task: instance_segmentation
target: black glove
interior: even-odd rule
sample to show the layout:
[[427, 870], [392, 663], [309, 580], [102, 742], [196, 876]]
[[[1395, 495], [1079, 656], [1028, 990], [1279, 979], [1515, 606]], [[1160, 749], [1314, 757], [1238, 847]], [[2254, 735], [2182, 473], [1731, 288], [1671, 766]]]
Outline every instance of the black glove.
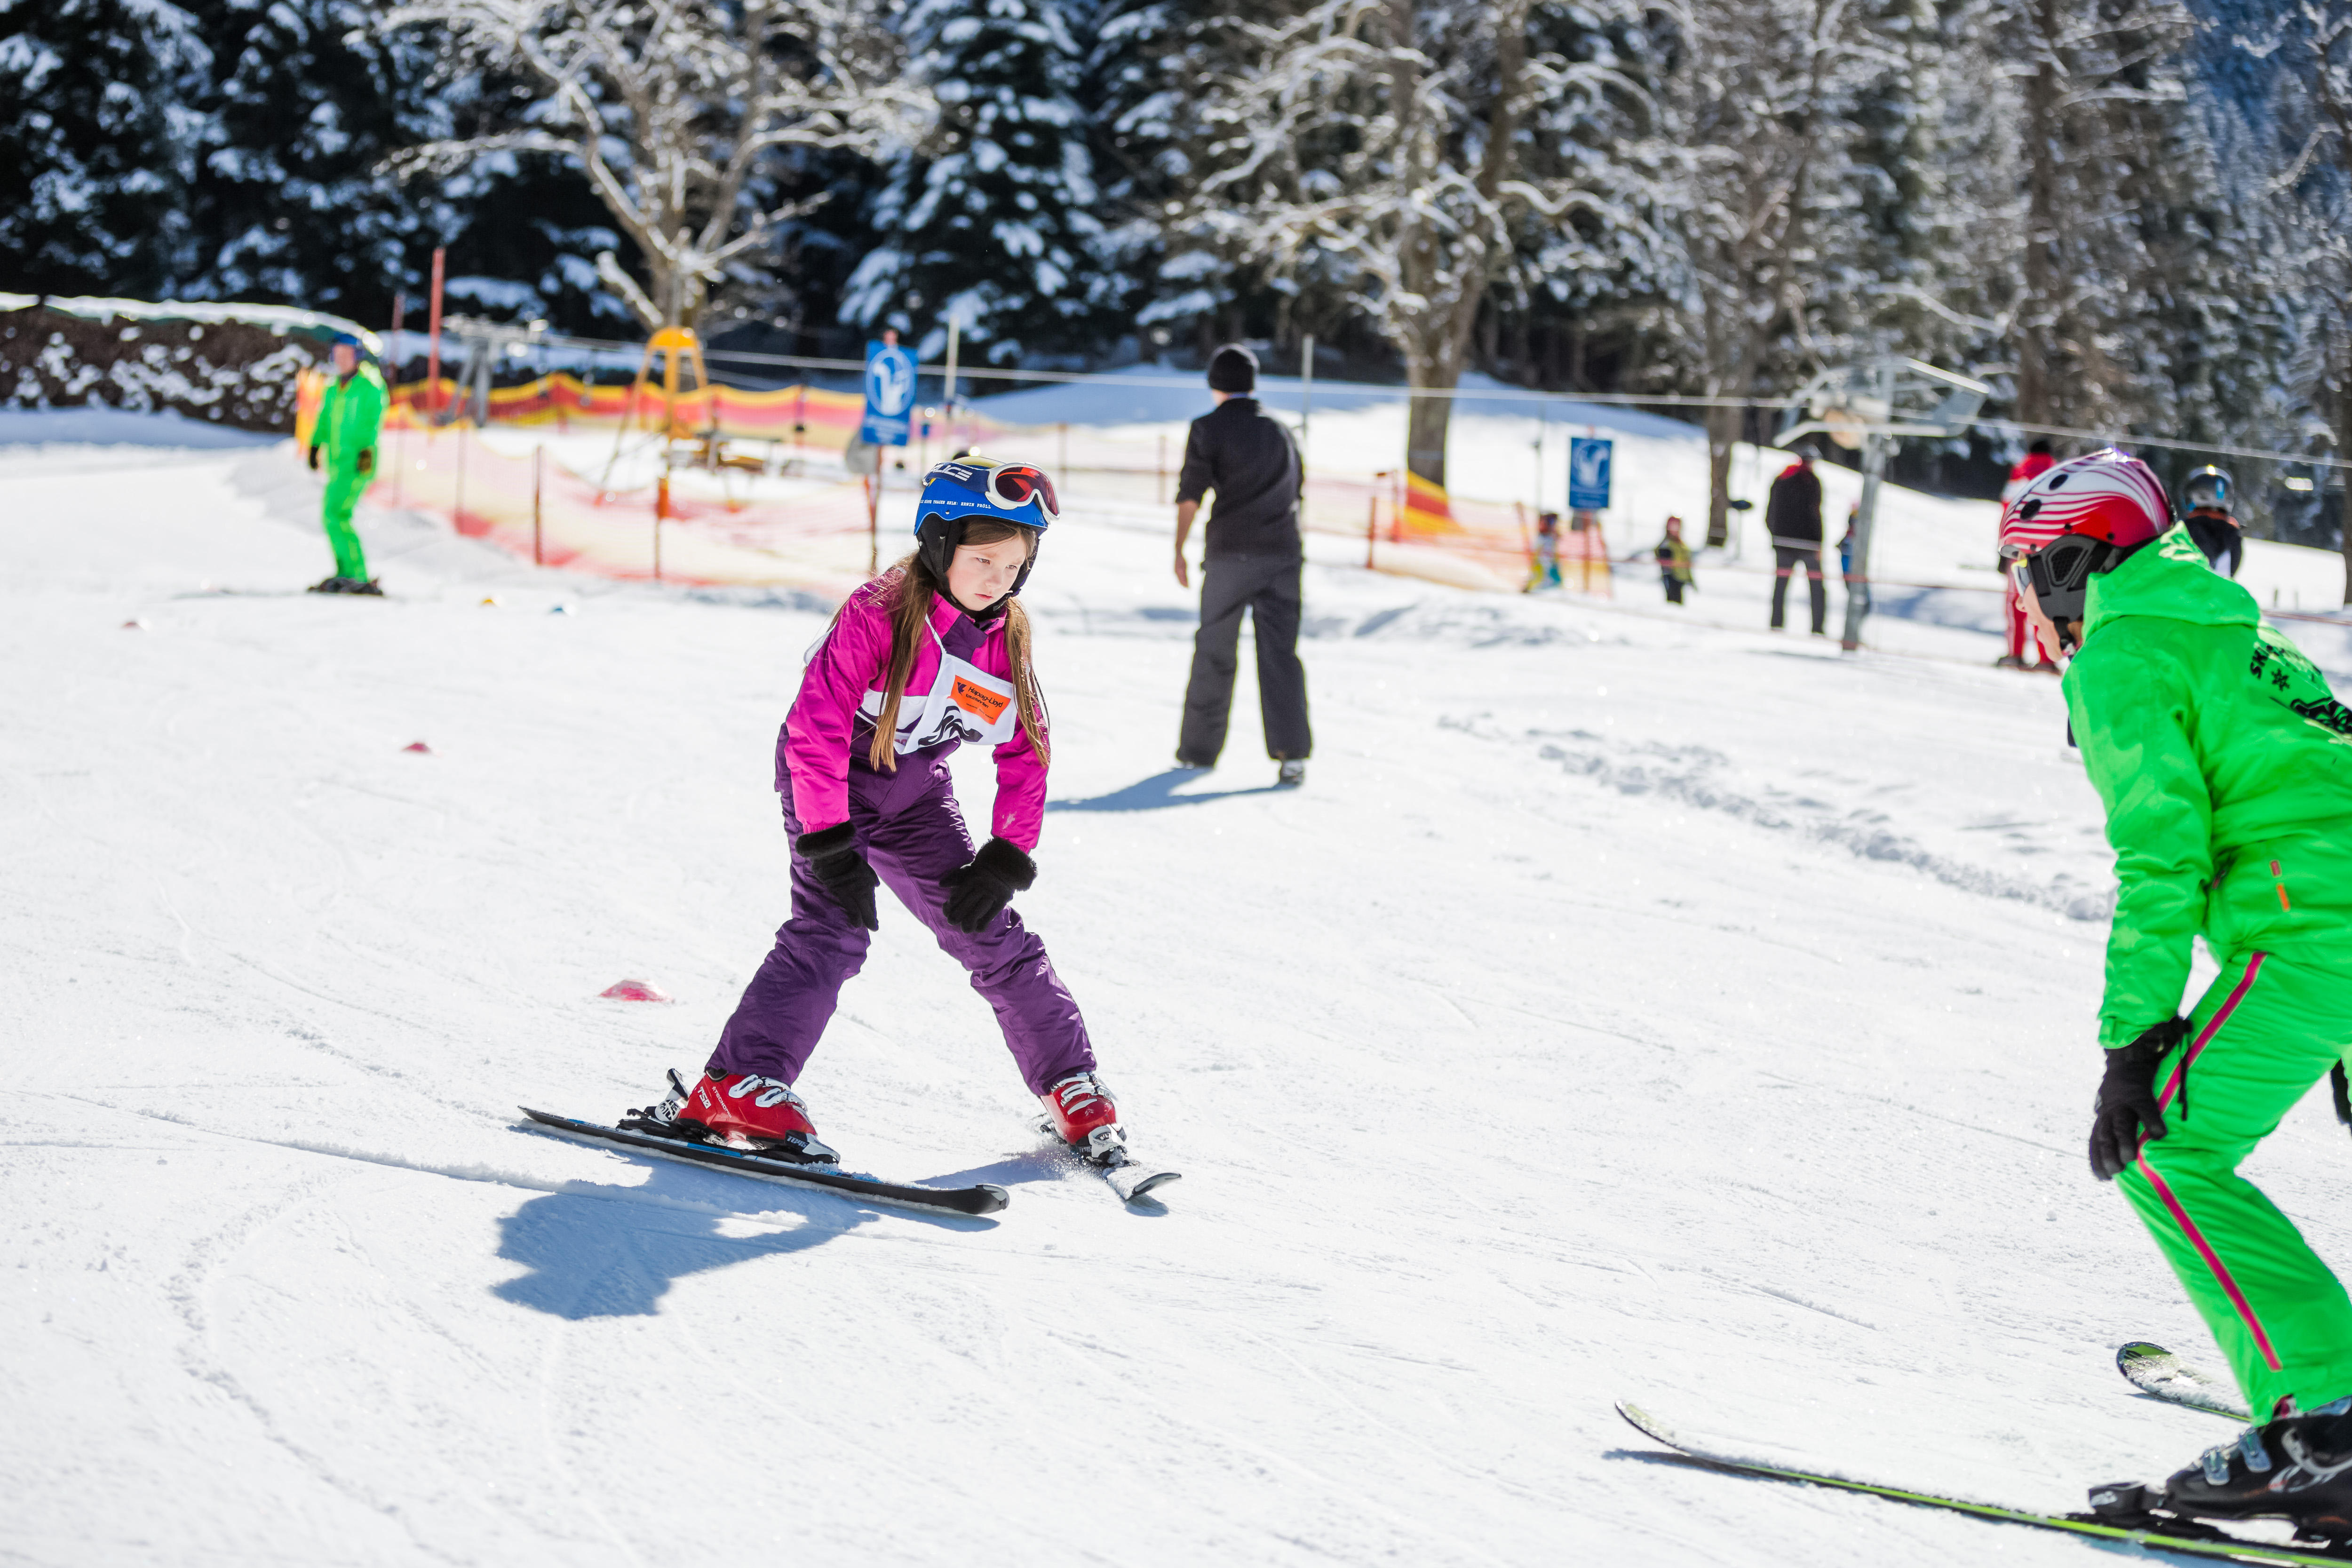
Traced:
[[1002, 913], [1014, 893], [1027, 890], [1033, 885], [1037, 869], [1029, 856], [1002, 837], [992, 837], [982, 846], [971, 862], [941, 877], [940, 884], [950, 890], [945, 910], [950, 922], [967, 934], [978, 934]]
[[2155, 1075], [2161, 1058], [2189, 1032], [2186, 1019], [2176, 1018], [2149, 1028], [2129, 1045], [2106, 1051], [2104, 1079], [2094, 1102], [2095, 1120], [2089, 1147], [2092, 1168], [2098, 1180], [2110, 1181], [2135, 1161], [2143, 1143], [2165, 1137], [2161, 1110], [2154, 1089]]
[[829, 828], [799, 836], [793, 847], [804, 859], [853, 925], [871, 931], [879, 929], [875, 893], [879, 879], [856, 846], [852, 825], [845, 822]]
[[363, 448], [358, 455], [355, 463], [355, 469], [357, 473], [364, 475], [373, 471], [374, 461], [372, 448]]
[[2352, 1085], [2347, 1085], [2347, 1068], [2339, 1059], [2331, 1068], [2330, 1076], [2332, 1098], [2336, 1116], [2339, 1121], [2352, 1128]]
[[318, 444], [314, 443], [308, 447], [308, 468], [315, 472], [320, 468], [320, 448]]

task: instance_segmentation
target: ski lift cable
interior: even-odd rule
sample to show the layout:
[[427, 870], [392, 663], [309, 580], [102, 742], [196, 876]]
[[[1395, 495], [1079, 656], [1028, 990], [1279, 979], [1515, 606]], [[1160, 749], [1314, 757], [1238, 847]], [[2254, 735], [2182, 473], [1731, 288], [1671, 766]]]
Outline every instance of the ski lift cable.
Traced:
[[[1332, 392], [1397, 396], [1642, 407], [1677, 407], [1780, 410], [1801, 405], [1804, 394], [1770, 397], [1658, 393], [1561, 393], [1505, 387], [1424, 388], [1381, 384], [1323, 382]], [[2152, 447], [2335, 470], [2352, 470], [2352, 458], [2340, 458], [2117, 431], [2044, 425], [1978, 416], [1954, 422], [1954, 426], [2009, 434], [2041, 435], [2134, 447]], [[793, 368], [863, 373], [864, 361], [705, 348], [709, 359]], [[1115, 379], [1103, 374], [983, 367], [961, 364], [959, 376], [1050, 384], [1079, 384]], [[1114, 378], [1123, 385], [1197, 388], [1197, 375], [1119, 374]], [[633, 346], [625, 342], [546, 334], [541, 341], [549, 345], [593, 350]], [[918, 374], [944, 374], [944, 364], [918, 364]], [[1949, 373], [1937, 372], [1938, 378], [1958, 380]]]

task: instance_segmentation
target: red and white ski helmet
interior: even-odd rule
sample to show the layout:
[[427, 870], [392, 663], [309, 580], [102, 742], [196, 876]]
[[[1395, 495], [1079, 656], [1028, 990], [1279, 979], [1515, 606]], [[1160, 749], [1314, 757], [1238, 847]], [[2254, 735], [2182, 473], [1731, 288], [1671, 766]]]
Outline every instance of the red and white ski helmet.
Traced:
[[2159, 536], [2172, 526], [2172, 508], [2162, 483], [2145, 461], [2111, 447], [2058, 465], [2037, 476], [2003, 508], [1999, 552], [2005, 561], [2037, 554], [2063, 535], [2078, 535], [2126, 552]]

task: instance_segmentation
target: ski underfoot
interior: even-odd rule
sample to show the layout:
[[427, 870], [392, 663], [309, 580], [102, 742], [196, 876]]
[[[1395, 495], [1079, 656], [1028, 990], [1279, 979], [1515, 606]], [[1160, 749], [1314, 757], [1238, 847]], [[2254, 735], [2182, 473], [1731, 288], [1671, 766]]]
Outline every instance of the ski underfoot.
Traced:
[[[2275, 1544], [2238, 1535], [2204, 1522], [2145, 1511], [2058, 1513], [2018, 1509], [1848, 1478], [1825, 1475], [1727, 1453], [1685, 1438], [1636, 1405], [1622, 1401], [1615, 1405], [1620, 1415], [1638, 1430], [1685, 1459], [1727, 1473], [1832, 1488], [1988, 1520], [2075, 1534], [2084, 1538], [2204, 1559], [2259, 1564], [2327, 1565], [2352, 1563], [2352, 1550], [2340, 1543]], [[2130, 1501], [2139, 1488], [2100, 1488], [2093, 1493], [2095, 1503], [2107, 1493], [2106, 1508]]]
[[2227, 1383], [2186, 1363], [2160, 1344], [2135, 1341], [2120, 1347], [2116, 1357], [2118, 1370], [2137, 1388], [2154, 1398], [2243, 1423], [2252, 1420], [2248, 1410], [2234, 1397]]
[[677, 1136], [600, 1124], [527, 1107], [520, 1108], [535, 1127], [558, 1136], [625, 1149], [656, 1157], [784, 1184], [829, 1191], [869, 1201], [935, 1214], [990, 1215], [1006, 1208], [1010, 1197], [1003, 1187], [988, 1183], [960, 1188], [936, 1188], [890, 1183], [868, 1176], [845, 1173], [830, 1165], [808, 1165]]
[[1033, 1124], [1036, 1131], [1076, 1157], [1090, 1170], [1100, 1176], [1123, 1201], [1132, 1203], [1181, 1178], [1181, 1173], [1139, 1161], [1122, 1141], [1104, 1156], [1092, 1155], [1082, 1146], [1072, 1144], [1062, 1139], [1049, 1118], [1040, 1117]]

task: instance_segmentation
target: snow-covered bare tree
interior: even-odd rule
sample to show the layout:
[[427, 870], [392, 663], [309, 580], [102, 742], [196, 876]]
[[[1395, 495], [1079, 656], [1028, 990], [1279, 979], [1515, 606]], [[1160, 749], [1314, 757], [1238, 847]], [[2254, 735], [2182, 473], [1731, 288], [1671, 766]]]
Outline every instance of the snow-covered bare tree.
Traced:
[[[1642, 154], [1651, 170], [1654, 223], [1671, 238], [1673, 289], [1706, 396], [1745, 398], [1763, 391], [1759, 377], [1784, 339], [1803, 362], [1821, 363], [1812, 328], [1821, 311], [1855, 283], [1839, 268], [1860, 237], [1848, 148], [1855, 129], [1850, 111], [1859, 81], [1889, 61], [1852, 0], [1686, 0], [1659, 16], [1665, 33], [1659, 48], [1674, 64], [1654, 96], [1655, 113]], [[1707, 411], [1712, 479], [1707, 542], [1719, 544], [1727, 538], [1727, 479], [1742, 420], [1736, 406]]]
[[649, 279], [642, 289], [608, 251], [599, 258], [599, 274], [651, 327], [692, 321], [709, 289], [771, 238], [776, 227], [824, 198], [776, 201], [768, 177], [789, 153], [837, 148], [865, 153], [919, 134], [930, 109], [927, 95], [903, 79], [894, 0], [741, 0], [714, 5], [671, 0], [415, 0], [387, 11], [381, 26], [436, 28], [457, 58], [509, 73], [521, 87], [505, 123], [487, 125], [478, 134], [410, 147], [394, 161], [401, 171], [446, 170], [515, 151], [550, 152], [575, 160], [619, 227], [639, 247]]
[[2185, 93], [2175, 54], [2193, 31], [2193, 18], [2179, 0], [1997, 0], [1985, 37], [1992, 64], [2019, 95], [2019, 172], [2023, 186], [2010, 327], [2015, 370], [2013, 407], [2026, 423], [2115, 423], [2154, 411], [2132, 385], [2140, 374], [2138, 334], [2126, 331], [2163, 265], [2164, 223], [2191, 198], [2182, 187], [2204, 172], [2183, 164], [2181, 148], [2171, 143]]
[[[1576, 213], [1618, 221], [1624, 213], [1620, 168], [1603, 155], [1565, 147], [1553, 128], [1577, 113], [1608, 116], [1612, 97], [1636, 97], [1633, 85], [1606, 67], [1529, 51], [1531, 0], [1317, 0], [1293, 16], [1226, 18], [1242, 65], [1202, 82], [1198, 113], [1207, 133], [1203, 162], [1171, 224], [1207, 254], [1247, 258], [1276, 274], [1323, 273], [1345, 277], [1356, 303], [1402, 356], [1412, 386], [1451, 392], [1465, 367], [1480, 309], [1496, 282], [1520, 263], [1526, 223], [1532, 217], [1558, 226]], [[1412, 398], [1406, 458], [1413, 472], [1443, 484], [1451, 397]]]

